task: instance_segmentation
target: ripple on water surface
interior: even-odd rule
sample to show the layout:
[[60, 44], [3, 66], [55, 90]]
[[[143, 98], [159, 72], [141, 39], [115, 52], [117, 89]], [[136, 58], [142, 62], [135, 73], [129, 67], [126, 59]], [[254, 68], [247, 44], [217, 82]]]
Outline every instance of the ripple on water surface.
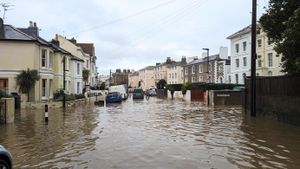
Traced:
[[178, 100], [170, 101], [152, 98], [148, 100], [138, 101], [129, 100], [120, 104], [113, 104], [106, 107], [95, 107], [87, 105], [80, 105], [65, 112], [58, 110], [50, 110], [48, 126], [43, 121], [43, 112], [38, 110], [21, 112], [17, 114], [15, 123], [0, 127], [0, 143], [8, 148], [13, 153], [15, 168], [123, 168], [134, 169], [147, 168], [151, 169], [156, 168], [172, 169], [217, 168], [298, 168], [300, 164], [298, 159], [300, 155], [300, 128], [294, 126], [260, 118], [254, 119], [244, 116], [240, 108], [231, 107], [208, 108], [202, 103], [197, 102], [187, 103]]

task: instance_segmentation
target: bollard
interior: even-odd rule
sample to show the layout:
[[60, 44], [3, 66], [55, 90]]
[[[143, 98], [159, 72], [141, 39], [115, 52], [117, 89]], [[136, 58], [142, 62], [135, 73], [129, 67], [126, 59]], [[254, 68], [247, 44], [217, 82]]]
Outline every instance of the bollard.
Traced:
[[48, 122], [48, 105], [46, 103], [45, 107], [45, 111], [44, 116], [45, 122]]

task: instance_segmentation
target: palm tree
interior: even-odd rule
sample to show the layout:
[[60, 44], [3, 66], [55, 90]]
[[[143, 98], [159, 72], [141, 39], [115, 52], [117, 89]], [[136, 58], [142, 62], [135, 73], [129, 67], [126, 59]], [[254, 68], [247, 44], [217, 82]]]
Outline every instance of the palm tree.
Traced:
[[82, 72], [83, 81], [85, 82], [84, 94], [86, 91], [86, 85], [89, 79], [90, 71], [91, 70], [86, 69], [85, 68]]
[[19, 91], [22, 93], [28, 94], [27, 95], [27, 100], [29, 103], [29, 98], [30, 90], [35, 86], [36, 82], [37, 81], [41, 78], [40, 77], [37, 70], [32, 70], [28, 69], [26, 70], [22, 70], [22, 72], [16, 76], [16, 82], [19, 87]]

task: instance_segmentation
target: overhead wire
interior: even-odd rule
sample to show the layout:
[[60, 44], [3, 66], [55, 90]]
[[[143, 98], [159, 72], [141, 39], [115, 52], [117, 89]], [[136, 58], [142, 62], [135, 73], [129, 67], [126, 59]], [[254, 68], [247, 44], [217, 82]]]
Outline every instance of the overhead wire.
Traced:
[[175, 2], [177, 0], [170, 0], [165, 2], [164, 2], [154, 6], [137, 12], [126, 16], [124, 17], [109, 21], [105, 23], [89, 28], [85, 30], [80, 31], [69, 35], [66, 37], [69, 37], [77, 35], [77, 36], [83, 33], [87, 32], [104, 27], [120, 22], [124, 21], [129, 19], [143, 14], [154, 10], [170, 4]]

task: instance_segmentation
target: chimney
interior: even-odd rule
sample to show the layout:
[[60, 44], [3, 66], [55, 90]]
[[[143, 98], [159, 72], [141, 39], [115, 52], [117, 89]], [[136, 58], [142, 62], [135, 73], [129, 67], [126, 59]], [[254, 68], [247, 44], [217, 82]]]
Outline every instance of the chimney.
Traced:
[[160, 63], [156, 63], [156, 66], [160, 65]]
[[194, 62], [196, 60], [198, 60], [198, 56], [194, 56], [193, 58]]
[[4, 25], [2, 18], [0, 18], [0, 39], [4, 39], [5, 38]]
[[28, 34], [34, 37], [38, 37], [39, 35], [39, 28], [38, 28], [36, 23], [32, 21], [29, 21], [29, 27], [26, 29], [20, 29], [27, 34]]
[[206, 58], [208, 53], [206, 52], [202, 52], [202, 58]]
[[171, 57], [167, 57], [166, 63], [169, 64], [171, 64], [172, 60], [171, 61]]
[[34, 27], [33, 22], [34, 21], [29, 21], [29, 28], [32, 27]]
[[73, 37], [73, 38], [69, 40], [71, 42], [76, 45], [77, 43], [76, 39]]
[[186, 56], [182, 56], [181, 63], [182, 64], [187, 64], [187, 61]]
[[125, 69], [123, 69], [123, 73], [126, 73], [128, 71]]
[[220, 47], [219, 55], [220, 59], [228, 59], [228, 48], [226, 47]]
[[52, 39], [52, 42], [51, 43], [57, 46], [61, 45], [60, 44], [58, 40]]

